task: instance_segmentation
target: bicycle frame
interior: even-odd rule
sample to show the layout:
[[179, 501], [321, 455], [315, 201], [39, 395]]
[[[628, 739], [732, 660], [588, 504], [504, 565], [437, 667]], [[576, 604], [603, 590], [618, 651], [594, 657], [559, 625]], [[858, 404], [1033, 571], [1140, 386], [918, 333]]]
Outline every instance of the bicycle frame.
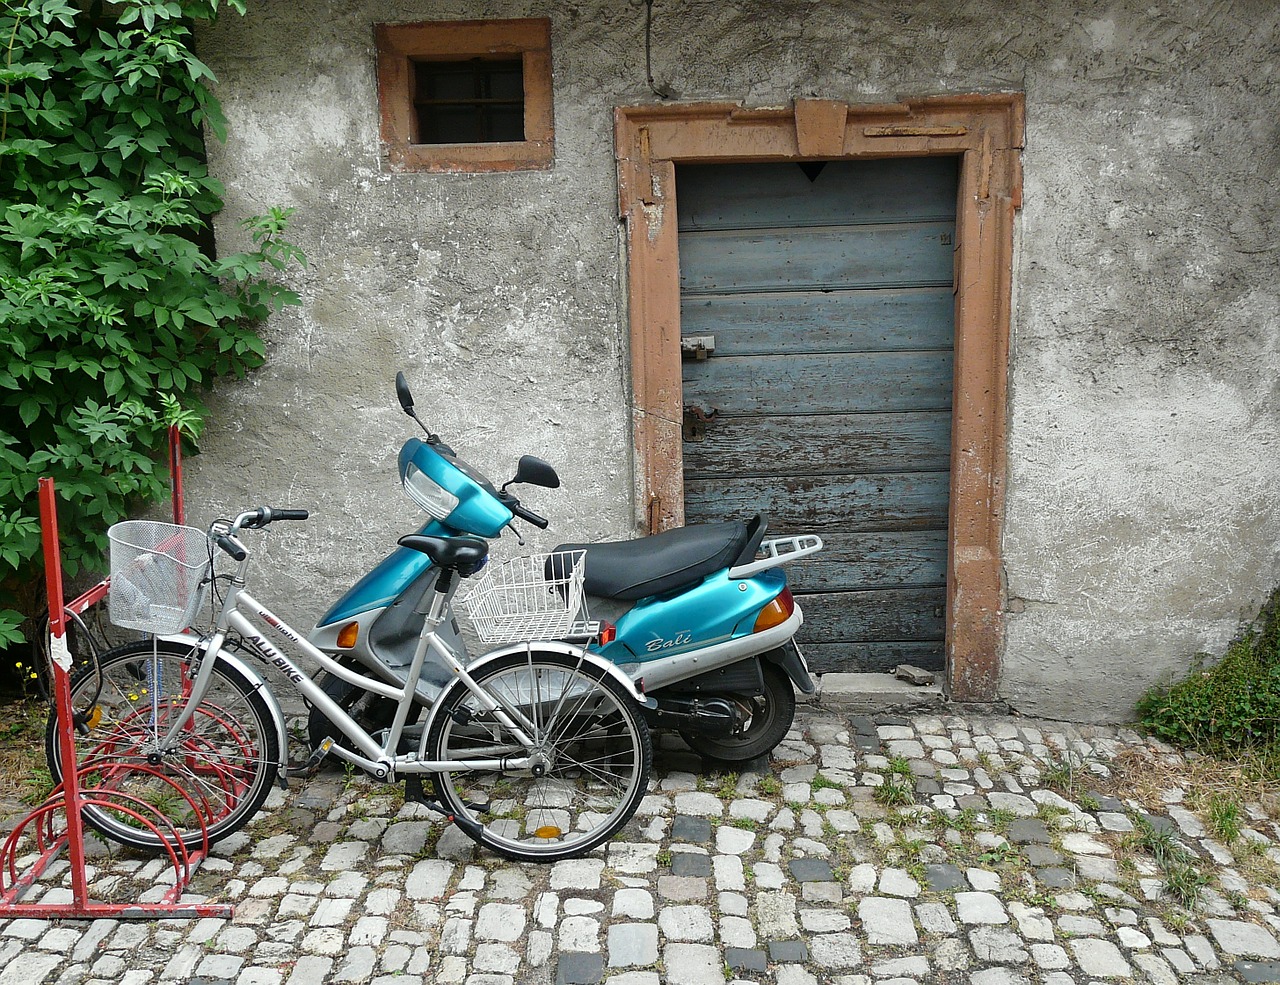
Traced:
[[[221, 652], [229, 631], [237, 631], [263, 659], [281, 671], [308, 702], [316, 706], [356, 747], [363, 756], [333, 744], [330, 750], [339, 758], [355, 764], [380, 779], [392, 780], [397, 775], [484, 770], [524, 769], [532, 765], [529, 757], [505, 757], [497, 759], [424, 760], [417, 754], [396, 754], [415, 695], [415, 685], [428, 652], [440, 659], [456, 678], [452, 686], [466, 686], [485, 710], [494, 716], [528, 750], [533, 749], [538, 728], [507, 702], [498, 700], [475, 682], [457, 655], [435, 631], [444, 620], [451, 592], [434, 592], [404, 687], [397, 688], [346, 668], [307, 641], [299, 632], [252, 597], [244, 588], [244, 578], [249, 560], [247, 554], [239, 566], [215, 624], [213, 636], [197, 645], [203, 656], [186, 704], [161, 742], [161, 749], [173, 746], [205, 695], [217, 659], [226, 659]], [[262, 630], [241, 611], [244, 607], [254, 614], [274, 634], [315, 660], [325, 671], [367, 691], [397, 702], [397, 710], [382, 746], [282, 652], [266, 639]], [[581, 650], [581, 659], [586, 660], [586, 649]]]

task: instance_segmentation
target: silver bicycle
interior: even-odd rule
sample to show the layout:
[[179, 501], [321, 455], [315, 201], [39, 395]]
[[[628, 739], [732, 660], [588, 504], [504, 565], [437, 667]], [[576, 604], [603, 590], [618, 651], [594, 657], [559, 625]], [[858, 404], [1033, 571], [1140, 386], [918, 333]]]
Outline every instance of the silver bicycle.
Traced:
[[[106, 652], [72, 682], [78, 766], [94, 782], [145, 800], [165, 813], [189, 849], [215, 842], [242, 827], [261, 807], [272, 783], [314, 772], [326, 755], [345, 760], [383, 782], [406, 781], [406, 796], [435, 806], [478, 843], [510, 859], [548, 862], [585, 853], [608, 839], [630, 820], [646, 790], [653, 749], [641, 708], [648, 703], [626, 675], [576, 642], [582, 630], [582, 566], [545, 556], [519, 567], [526, 576], [513, 580], [490, 568], [460, 603], [491, 631], [500, 622], [508, 643], [470, 662], [438, 631], [462, 582], [485, 567], [489, 547], [482, 538], [410, 535], [399, 543], [427, 555], [440, 573], [423, 600], [425, 619], [405, 685], [398, 688], [334, 661], [248, 593], [246, 583], [251, 555], [240, 534], [283, 520], [306, 520], [307, 512], [263, 507], [213, 524], [208, 530], [135, 520], [112, 528], [111, 621], [153, 635]], [[285, 716], [255, 661], [274, 666], [343, 736], [326, 738], [301, 766], [289, 768]], [[369, 732], [289, 657], [301, 651], [325, 671], [374, 696], [394, 702], [394, 714], [384, 728]], [[111, 839], [143, 849], [163, 849], [158, 834], [125, 811], [90, 806], [86, 820]], [[428, 706], [414, 689], [425, 661], [436, 660], [452, 679]], [[210, 589], [227, 583], [210, 635], [195, 635], [187, 629]], [[55, 782], [63, 776], [55, 711], [48, 722], [46, 752]], [[218, 550], [236, 561], [234, 574], [210, 578]], [[523, 624], [548, 637], [510, 640]]]

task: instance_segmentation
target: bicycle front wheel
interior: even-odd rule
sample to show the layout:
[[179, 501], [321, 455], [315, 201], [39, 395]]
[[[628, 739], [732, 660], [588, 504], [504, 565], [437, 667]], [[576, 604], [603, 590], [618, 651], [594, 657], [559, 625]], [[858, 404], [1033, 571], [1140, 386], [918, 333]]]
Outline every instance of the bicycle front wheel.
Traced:
[[[149, 813], [161, 815], [169, 822], [158, 829], [175, 832], [189, 850], [201, 848], [206, 834], [210, 845], [239, 829], [255, 814], [265, 799], [280, 758], [278, 737], [269, 707], [252, 682], [232, 666], [218, 660], [207, 691], [172, 748], [160, 749], [160, 742], [187, 701], [202, 654], [198, 647], [165, 641], [142, 640], [103, 653], [96, 667], [87, 667], [72, 680], [72, 706], [75, 719], [76, 758], [82, 785], [105, 791], [105, 800], [115, 794], [124, 807], [145, 803]], [[86, 821], [109, 839], [144, 850], [156, 851], [165, 848], [157, 831], [138, 820], [134, 811], [94, 803], [83, 810]], [[50, 714], [46, 730], [46, 757], [55, 784], [64, 777], [56, 707]]]
[[523, 861], [550, 862], [583, 854], [611, 837], [630, 820], [645, 793], [652, 754], [650, 735], [634, 700], [618, 682], [593, 665], [567, 655], [527, 652], [501, 657], [474, 673], [475, 682], [522, 726], [532, 745], [528, 748], [463, 686], [456, 685], [442, 698], [426, 741], [430, 759], [458, 762], [502, 759], [526, 761], [524, 768], [454, 770], [437, 775], [435, 785], [442, 804], [451, 813], [479, 824], [477, 842], [506, 857]]

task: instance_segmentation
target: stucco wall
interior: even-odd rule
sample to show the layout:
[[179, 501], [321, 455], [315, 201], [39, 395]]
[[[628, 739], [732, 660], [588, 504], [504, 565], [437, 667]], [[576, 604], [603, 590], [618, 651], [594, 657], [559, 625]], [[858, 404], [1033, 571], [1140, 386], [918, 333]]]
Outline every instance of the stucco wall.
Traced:
[[[1135, 0], [1106, 4], [787, 2], [659, 3], [654, 18], [654, 74], [683, 100], [729, 99], [770, 106], [804, 95], [872, 103], [935, 93], [1015, 89], [1026, 93], [1025, 197], [1016, 250], [1005, 559], [1009, 601], [1001, 693], [1016, 709], [1081, 720], [1125, 718], [1145, 684], [1184, 668], [1196, 650], [1218, 648], [1279, 579], [1280, 287], [1277, 283], [1276, 7], [1265, 0], [1196, 6]], [[416, 512], [397, 490], [393, 453], [413, 425], [396, 409], [390, 383], [397, 367], [410, 375], [423, 417], [472, 462], [503, 479], [521, 452], [539, 453], [559, 467], [566, 487], [528, 497], [554, 524], [535, 544], [629, 534], [634, 528], [628, 409], [626, 309], [612, 146], [612, 107], [653, 101], [645, 80], [642, 3], [252, 2], [248, 18], [229, 17], [198, 34], [231, 126], [227, 145], [212, 148], [211, 167], [228, 185], [228, 208], [217, 229], [223, 250], [238, 245], [237, 219], [277, 203], [298, 207], [291, 231], [312, 262], [294, 281], [305, 303], [269, 324], [269, 364], [246, 381], [223, 386], [211, 400], [216, 416], [188, 475], [192, 518], [261, 501], [314, 509], [315, 521], [271, 536], [266, 557], [282, 613], [304, 625], [412, 524]], [[554, 170], [493, 176], [391, 174], [380, 165], [372, 23], [523, 16], [552, 18], [556, 142]]]

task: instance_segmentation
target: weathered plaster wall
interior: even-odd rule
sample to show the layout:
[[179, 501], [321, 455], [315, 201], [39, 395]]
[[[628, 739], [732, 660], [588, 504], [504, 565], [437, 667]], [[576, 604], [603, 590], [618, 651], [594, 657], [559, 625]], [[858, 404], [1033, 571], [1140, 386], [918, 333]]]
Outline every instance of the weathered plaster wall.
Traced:
[[[1005, 562], [1009, 599], [1001, 692], [1016, 708], [1037, 714], [1084, 719], [1124, 718], [1145, 684], [1183, 669], [1196, 650], [1219, 647], [1279, 579], [1280, 286], [1277, 282], [1277, 8], [1267, 0], [1189, 6], [1172, 2], [890, 3], [844, 0], [658, 3], [654, 23], [654, 74], [682, 99], [731, 99], [764, 106], [807, 95], [869, 103], [934, 93], [1015, 89], [1026, 93], [1025, 199], [1017, 247]], [[232, 135], [211, 161], [230, 189], [219, 242], [236, 245], [235, 219], [277, 203], [298, 206], [292, 232], [312, 262], [295, 280], [305, 306], [272, 320], [268, 366], [214, 396], [215, 420], [189, 473], [192, 517], [260, 501], [313, 508], [317, 519], [271, 538], [268, 562], [290, 618], [307, 621], [411, 524], [415, 512], [397, 489], [393, 453], [411, 426], [394, 405], [390, 381], [398, 367], [411, 377], [423, 416], [468, 458], [498, 477], [525, 451], [542, 454], [562, 471], [565, 489], [531, 495], [530, 503], [554, 519], [550, 538], [621, 536], [633, 530], [625, 323], [612, 151], [612, 107], [652, 101], [644, 72], [643, 3], [254, 1], [247, 19], [230, 16], [198, 37], [217, 76]], [[376, 21], [543, 16], [552, 17], [557, 160], [553, 171], [502, 175], [392, 175], [380, 167], [371, 25]]]

